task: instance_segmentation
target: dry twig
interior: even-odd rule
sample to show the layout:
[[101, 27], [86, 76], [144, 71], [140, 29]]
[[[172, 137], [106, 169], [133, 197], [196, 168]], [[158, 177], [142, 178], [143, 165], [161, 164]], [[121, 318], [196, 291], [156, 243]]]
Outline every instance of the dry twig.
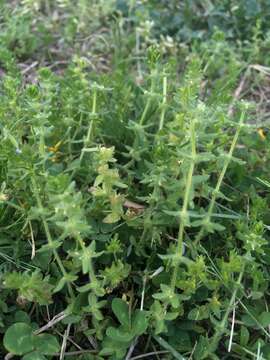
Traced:
[[34, 332], [35, 335], [37, 335], [43, 332], [52, 327], [57, 323], [61, 321], [68, 316], [65, 312], [61, 312], [55, 316], [45, 325]]

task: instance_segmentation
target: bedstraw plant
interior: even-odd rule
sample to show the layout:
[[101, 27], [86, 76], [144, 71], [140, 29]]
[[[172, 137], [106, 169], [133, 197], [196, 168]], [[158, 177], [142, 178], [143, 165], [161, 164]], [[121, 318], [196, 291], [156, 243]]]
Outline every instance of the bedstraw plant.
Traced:
[[[24, 360], [75, 359], [137, 359], [149, 356], [165, 359], [244, 359], [255, 358], [266, 359], [270, 357], [269, 336], [270, 315], [268, 307], [269, 265], [268, 235], [269, 225], [268, 207], [269, 189], [267, 168], [263, 165], [269, 161], [269, 145], [258, 133], [250, 118], [250, 104], [233, 98], [233, 81], [228, 84], [228, 78], [236, 80], [240, 71], [236, 59], [217, 81], [202, 57], [192, 52], [180, 77], [178, 64], [173, 59], [165, 58], [156, 46], [150, 46], [139, 68], [144, 75], [138, 82], [138, 65], [131, 69], [125, 62], [116, 62], [109, 73], [93, 72], [85, 57], [76, 55], [62, 74], [57, 74], [47, 66], [38, 68], [35, 81], [26, 81], [13, 63], [6, 67], [1, 81], [0, 114], [0, 174], [1, 178], [0, 205], [1, 230], [0, 243], [1, 296], [0, 305], [1, 354], [5, 359], [20, 358]], [[40, 3], [22, 2], [25, 9]], [[59, 6], [66, 7], [67, 2], [59, 1]], [[48, 0], [46, 11], [51, 11]]]

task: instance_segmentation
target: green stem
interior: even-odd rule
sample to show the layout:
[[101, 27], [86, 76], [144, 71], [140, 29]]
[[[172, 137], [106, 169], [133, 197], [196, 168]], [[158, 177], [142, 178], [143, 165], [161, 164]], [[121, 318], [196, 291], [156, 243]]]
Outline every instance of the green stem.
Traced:
[[44, 126], [40, 127], [40, 137], [39, 148], [39, 152], [43, 160], [42, 162], [43, 170], [44, 171], [45, 171], [45, 167], [46, 151], [45, 140], [44, 127], [42, 127]]
[[[231, 146], [218, 179], [217, 183], [214, 190], [213, 191], [212, 196], [208, 210], [205, 218], [205, 222], [206, 224], [210, 222], [212, 215], [217, 196], [218, 196], [222, 182], [224, 178], [226, 172], [232, 158], [232, 156], [238, 140], [240, 132], [243, 126], [243, 123], [245, 114], [246, 113], [242, 112], [238, 126], [232, 141]], [[205, 229], [205, 225], [203, 225], [195, 239], [194, 244], [196, 245], [201, 240], [204, 235]]]
[[72, 137], [71, 142], [72, 143], [74, 142], [80, 129], [82, 128], [83, 113], [81, 111], [78, 125], [76, 128]]
[[136, 46], [136, 54], [137, 60], [136, 58], [137, 68], [138, 78], [139, 80], [143, 79], [141, 66], [140, 57], [140, 34], [137, 26], [135, 30]]
[[[34, 176], [32, 176], [31, 179], [32, 184], [33, 188], [33, 191], [39, 210], [41, 210], [41, 216], [42, 222], [45, 232], [48, 243], [51, 247], [56, 261], [61, 272], [64, 277], [66, 277], [67, 273], [59, 256], [56, 249], [53, 246], [53, 242], [52, 238], [47, 221], [42, 213], [43, 207], [42, 202], [40, 197], [36, 180]], [[71, 286], [68, 282], [68, 290], [70, 294], [71, 297], [74, 298], [74, 294]]]
[[91, 139], [93, 128], [93, 124], [95, 116], [96, 118], [96, 113], [97, 95], [97, 91], [98, 90], [94, 89], [93, 98], [92, 108], [91, 115], [91, 119], [87, 134], [86, 139], [85, 139], [83, 148], [81, 152], [79, 160], [81, 164], [84, 156], [84, 149], [89, 143]]
[[[150, 107], [152, 100], [152, 96], [154, 88], [154, 81], [151, 77], [150, 93], [149, 93], [147, 101], [143, 112], [139, 122], [140, 125], [143, 125], [144, 121]], [[154, 75], [152, 74], [151, 74], [152, 76]]]
[[45, 4], [46, 10], [48, 17], [51, 17], [52, 15], [51, 11], [50, 0], [46, 0]]
[[166, 109], [167, 95], [167, 77], [165, 73], [164, 72], [163, 79], [163, 98], [161, 106], [162, 106], [161, 116], [160, 117], [159, 130], [161, 130], [163, 129], [165, 113]]
[[[167, 96], [167, 77], [165, 73], [164, 72], [163, 79], [163, 99], [161, 105], [162, 110], [161, 112], [159, 126], [159, 130], [162, 130], [164, 124], [164, 120], [166, 108]], [[156, 204], [156, 202], [152, 202], [150, 203], [149, 212], [149, 217], [151, 218], [152, 213], [153, 209]], [[140, 243], [144, 243], [143, 242], [148, 230], [145, 226], [140, 240]], [[154, 196], [158, 190], [159, 186], [157, 183], [155, 183], [153, 191]], [[156, 136], [155, 141], [160, 142], [160, 140], [158, 136]]]
[[237, 280], [237, 284], [233, 292], [228, 306], [221, 322], [219, 327], [217, 329], [211, 340], [210, 346], [211, 350], [215, 351], [221, 336], [223, 335], [226, 330], [226, 324], [230, 313], [235, 302], [236, 297], [239, 287], [241, 283], [244, 272], [244, 268], [243, 268], [239, 275]]
[[[192, 157], [188, 172], [185, 191], [183, 204], [181, 213], [179, 229], [178, 236], [176, 254], [180, 257], [183, 251], [183, 244], [184, 232], [187, 220], [188, 215], [187, 214], [188, 207], [192, 185], [192, 179], [194, 171], [195, 166], [196, 152], [196, 141], [195, 128], [194, 119], [191, 119], [190, 128], [190, 137]], [[177, 258], [174, 269], [171, 281], [171, 287], [174, 291], [175, 289], [178, 271], [178, 267], [180, 262], [180, 258]]]
[[[152, 100], [152, 96], [154, 89], [154, 84], [153, 75], [153, 71], [151, 74], [151, 80], [150, 91], [148, 96], [147, 101], [140, 119], [139, 122], [140, 125], [143, 125], [144, 122], [147, 114], [149, 110]], [[132, 149], [136, 149], [141, 147], [140, 146], [137, 133], [135, 136], [133, 143]], [[133, 166], [135, 162], [134, 158], [130, 158], [132, 159], [124, 166], [124, 168], [127, 171]]]
[[[90, 281], [96, 282], [94, 281], [96, 281], [96, 277], [92, 261], [92, 259], [88, 260], [90, 261], [89, 266], [89, 277]], [[80, 234], [77, 233], [76, 236], [76, 238], [81, 247], [82, 250], [85, 251], [86, 251], [86, 247], [84, 242]]]
[[[79, 167], [84, 157], [85, 151], [84, 151], [87, 146], [90, 142], [92, 134], [93, 128], [93, 123], [96, 116], [97, 98], [97, 90], [98, 89], [94, 88], [93, 97], [92, 107], [90, 124], [89, 125], [86, 137], [83, 142], [83, 147], [80, 154], [79, 161], [79, 165], [78, 165]], [[71, 176], [72, 179], [74, 175], [77, 169], [78, 168], [75, 168], [72, 173]], [[81, 123], [82, 119], [82, 117], [80, 120]], [[75, 137], [74, 135], [73, 139]]]

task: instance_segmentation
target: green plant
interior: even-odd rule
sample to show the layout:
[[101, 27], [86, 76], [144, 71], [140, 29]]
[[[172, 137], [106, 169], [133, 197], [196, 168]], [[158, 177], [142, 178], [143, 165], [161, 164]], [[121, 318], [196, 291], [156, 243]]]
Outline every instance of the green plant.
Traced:
[[[16, 356], [25, 359], [126, 359], [150, 356], [171, 359], [269, 358], [268, 266], [270, 261], [269, 243], [269, 150], [267, 124], [261, 122], [267, 115], [267, 103], [258, 119], [253, 107], [238, 99], [256, 100], [263, 81], [267, 84], [268, 67], [248, 64], [262, 60], [268, 37], [263, 33], [267, 16], [262, 14], [265, 4], [257, 2], [254, 14], [240, 4], [193, 1], [180, 4], [180, 15], [177, 2], [91, 1], [91, 17], [85, 1], [17, 1], [11, 18], [11, 4], [2, 2], [4, 31], [1, 35], [0, 126], [0, 280], [1, 294], [0, 309], [1, 355], [8, 359]], [[250, 21], [247, 32], [254, 35], [248, 39], [241, 30]], [[178, 23], [185, 25], [178, 34]], [[230, 28], [230, 34], [221, 31]]]
[[55, 337], [49, 334], [44, 334], [36, 335], [33, 333], [33, 329], [30, 324], [22, 323], [15, 323], [7, 329], [4, 338], [4, 345], [6, 349], [15, 355], [21, 355], [23, 360], [40, 359], [46, 359], [45, 355], [53, 355], [59, 351], [60, 349], [59, 343]]
[[108, 355], [115, 354], [116, 358], [122, 359], [131, 343], [136, 337], [142, 335], [146, 331], [148, 324], [146, 314], [143, 310], [132, 310], [132, 313], [127, 303], [120, 299], [114, 299], [112, 303], [112, 310], [114, 314], [117, 318], [121, 325], [118, 328], [114, 327], [108, 327], [106, 331], [106, 337], [104, 340], [103, 348], [100, 355]]

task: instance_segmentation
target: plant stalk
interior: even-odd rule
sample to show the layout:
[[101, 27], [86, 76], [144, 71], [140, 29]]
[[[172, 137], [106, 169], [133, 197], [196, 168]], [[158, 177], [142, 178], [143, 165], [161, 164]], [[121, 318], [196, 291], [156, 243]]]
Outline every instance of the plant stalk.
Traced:
[[163, 79], [163, 98], [161, 106], [162, 106], [161, 115], [160, 117], [159, 130], [162, 130], [164, 125], [164, 120], [166, 108], [167, 96], [167, 76], [164, 72]]
[[224, 315], [220, 325], [213, 336], [211, 340], [211, 347], [210, 345], [211, 350], [215, 351], [221, 336], [224, 334], [226, 326], [226, 323], [228, 319], [232, 307], [235, 302], [236, 297], [239, 286], [241, 283], [244, 272], [244, 268], [243, 268], [238, 277], [237, 281], [237, 285], [234, 290], [231, 297], [229, 304]]
[[[143, 125], [145, 118], [149, 110], [152, 100], [152, 95], [154, 88], [154, 82], [153, 78], [151, 78], [150, 93], [149, 93], [147, 101], [143, 112], [139, 122], [140, 125]], [[154, 75], [152, 74], [151, 74], [152, 76]]]
[[[159, 131], [163, 129], [165, 115], [167, 98], [167, 76], [164, 71], [163, 80], [163, 99], [161, 105], [162, 110], [161, 111], [159, 126]], [[147, 229], [148, 230], [145, 226], [140, 240], [140, 243], [142, 243], [147, 233]], [[149, 217], [151, 217], [153, 208], [155, 204], [152, 203], [154, 202], [151, 202], [149, 212]], [[153, 193], [155, 195], [158, 190], [158, 186], [157, 182], [154, 186]], [[156, 136], [155, 141], [158, 143], [160, 143], [160, 138]]]
[[97, 95], [97, 91], [98, 90], [94, 89], [93, 98], [91, 115], [91, 119], [87, 134], [87, 135], [84, 142], [83, 148], [81, 152], [79, 160], [81, 164], [84, 156], [84, 149], [89, 143], [91, 139], [93, 128], [93, 124], [95, 116], [96, 118], [96, 113]]
[[[187, 221], [188, 215], [187, 213], [191, 190], [192, 190], [192, 180], [195, 166], [196, 152], [196, 140], [195, 127], [195, 123], [194, 119], [191, 119], [190, 128], [190, 139], [192, 156], [188, 172], [185, 191], [183, 204], [181, 212], [179, 230], [178, 234], [177, 247], [176, 251], [177, 255], [181, 256], [183, 251], [183, 244], [184, 232]], [[181, 260], [177, 257], [176, 261], [171, 281], [171, 287], [174, 292], [176, 284], [178, 272], [178, 267]]]
[[[210, 203], [205, 219], [206, 223], [210, 222], [212, 215], [217, 196], [220, 190], [221, 185], [225, 175], [228, 167], [232, 158], [233, 153], [237, 143], [239, 136], [241, 130], [243, 125], [245, 113], [243, 112], [242, 112], [238, 126], [232, 141], [231, 146], [218, 179], [216, 186], [212, 193], [212, 197]], [[204, 235], [205, 231], [205, 225], [203, 225], [200, 230], [194, 241], [194, 245], [197, 245], [200, 241]]]
[[[93, 265], [92, 259], [90, 259], [89, 262], [89, 277], [90, 281], [95, 281], [96, 279], [96, 277]], [[86, 251], [86, 247], [84, 242], [80, 234], [78, 234], [77, 233], [76, 238], [80, 245], [82, 250], [85, 251]]]
[[[97, 98], [97, 90], [98, 89], [94, 88], [93, 97], [92, 107], [90, 124], [89, 125], [86, 137], [83, 142], [83, 147], [80, 154], [79, 161], [79, 167], [84, 157], [85, 151], [84, 151], [86, 147], [89, 143], [90, 142], [93, 130], [93, 123], [96, 116]], [[72, 172], [71, 177], [72, 179], [77, 169], [75, 168]], [[80, 119], [80, 123], [81, 121], [83, 119]]]
[[[41, 199], [39, 193], [38, 188], [35, 177], [33, 176], [32, 175], [31, 180], [33, 188], [33, 192], [37, 202], [38, 207], [41, 211], [41, 216], [42, 222], [45, 232], [48, 243], [52, 248], [53, 254], [60, 270], [63, 276], [66, 277], [67, 273], [62, 262], [60, 257], [57, 251], [53, 246], [53, 242], [52, 238], [47, 221], [42, 213], [43, 207]], [[68, 282], [67, 284], [69, 293], [72, 298], [74, 298], [74, 293], [72, 288], [70, 284]]]

